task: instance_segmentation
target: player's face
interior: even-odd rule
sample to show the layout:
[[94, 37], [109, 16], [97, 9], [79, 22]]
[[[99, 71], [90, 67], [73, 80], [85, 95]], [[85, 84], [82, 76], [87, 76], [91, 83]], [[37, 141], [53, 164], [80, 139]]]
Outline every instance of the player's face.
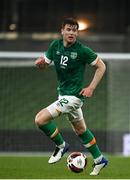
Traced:
[[66, 24], [64, 28], [61, 30], [61, 34], [62, 34], [65, 45], [73, 44], [75, 42], [78, 35], [78, 30], [76, 25], [72, 25]]

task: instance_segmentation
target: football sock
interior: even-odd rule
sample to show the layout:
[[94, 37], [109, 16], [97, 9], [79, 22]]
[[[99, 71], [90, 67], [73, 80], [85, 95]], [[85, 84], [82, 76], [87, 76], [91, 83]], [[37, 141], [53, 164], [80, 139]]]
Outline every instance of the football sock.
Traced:
[[84, 133], [79, 135], [80, 139], [81, 139], [83, 144], [88, 150], [92, 155], [94, 159], [96, 159], [102, 155], [101, 151], [100, 151], [98, 146], [96, 142], [96, 140], [94, 136], [90, 130], [88, 128]]
[[62, 144], [57, 147], [61, 148], [64, 148], [65, 146], [65, 142], [64, 140], [63, 144]]
[[57, 146], [61, 145], [62, 146], [64, 142], [64, 140], [60, 133], [59, 132], [59, 131], [54, 122], [51, 121], [47, 123], [47, 124], [39, 126], [40, 129], [49, 137], [50, 137], [50, 138]]
[[102, 160], [103, 156], [104, 155], [99, 156], [98, 158], [94, 159], [94, 163], [97, 164], [98, 163]]

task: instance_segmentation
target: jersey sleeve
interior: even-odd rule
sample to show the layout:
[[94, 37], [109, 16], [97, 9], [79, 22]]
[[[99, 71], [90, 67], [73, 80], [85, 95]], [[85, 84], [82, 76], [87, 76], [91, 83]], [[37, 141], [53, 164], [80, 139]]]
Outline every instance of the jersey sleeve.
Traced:
[[55, 41], [53, 41], [50, 45], [47, 51], [43, 53], [45, 54], [44, 55], [45, 60], [49, 65], [53, 60], [53, 53], [55, 45]]
[[98, 60], [97, 55], [91, 48], [85, 47], [83, 49], [83, 58], [85, 62], [86, 63], [92, 65], [92, 66], [96, 64], [97, 62], [97, 58]]

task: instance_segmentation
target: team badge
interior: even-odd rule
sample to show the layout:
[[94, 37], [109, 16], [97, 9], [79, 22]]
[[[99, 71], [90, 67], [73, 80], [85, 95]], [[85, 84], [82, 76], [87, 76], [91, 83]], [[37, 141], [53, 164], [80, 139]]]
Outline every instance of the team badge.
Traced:
[[76, 59], [77, 57], [77, 52], [71, 52], [70, 56], [71, 56], [72, 59]]

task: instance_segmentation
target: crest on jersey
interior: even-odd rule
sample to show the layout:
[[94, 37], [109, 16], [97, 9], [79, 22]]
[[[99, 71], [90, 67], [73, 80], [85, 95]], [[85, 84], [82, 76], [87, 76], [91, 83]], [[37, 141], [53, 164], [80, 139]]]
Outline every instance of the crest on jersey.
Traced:
[[77, 52], [71, 52], [70, 56], [71, 56], [72, 59], [76, 59], [77, 57]]

